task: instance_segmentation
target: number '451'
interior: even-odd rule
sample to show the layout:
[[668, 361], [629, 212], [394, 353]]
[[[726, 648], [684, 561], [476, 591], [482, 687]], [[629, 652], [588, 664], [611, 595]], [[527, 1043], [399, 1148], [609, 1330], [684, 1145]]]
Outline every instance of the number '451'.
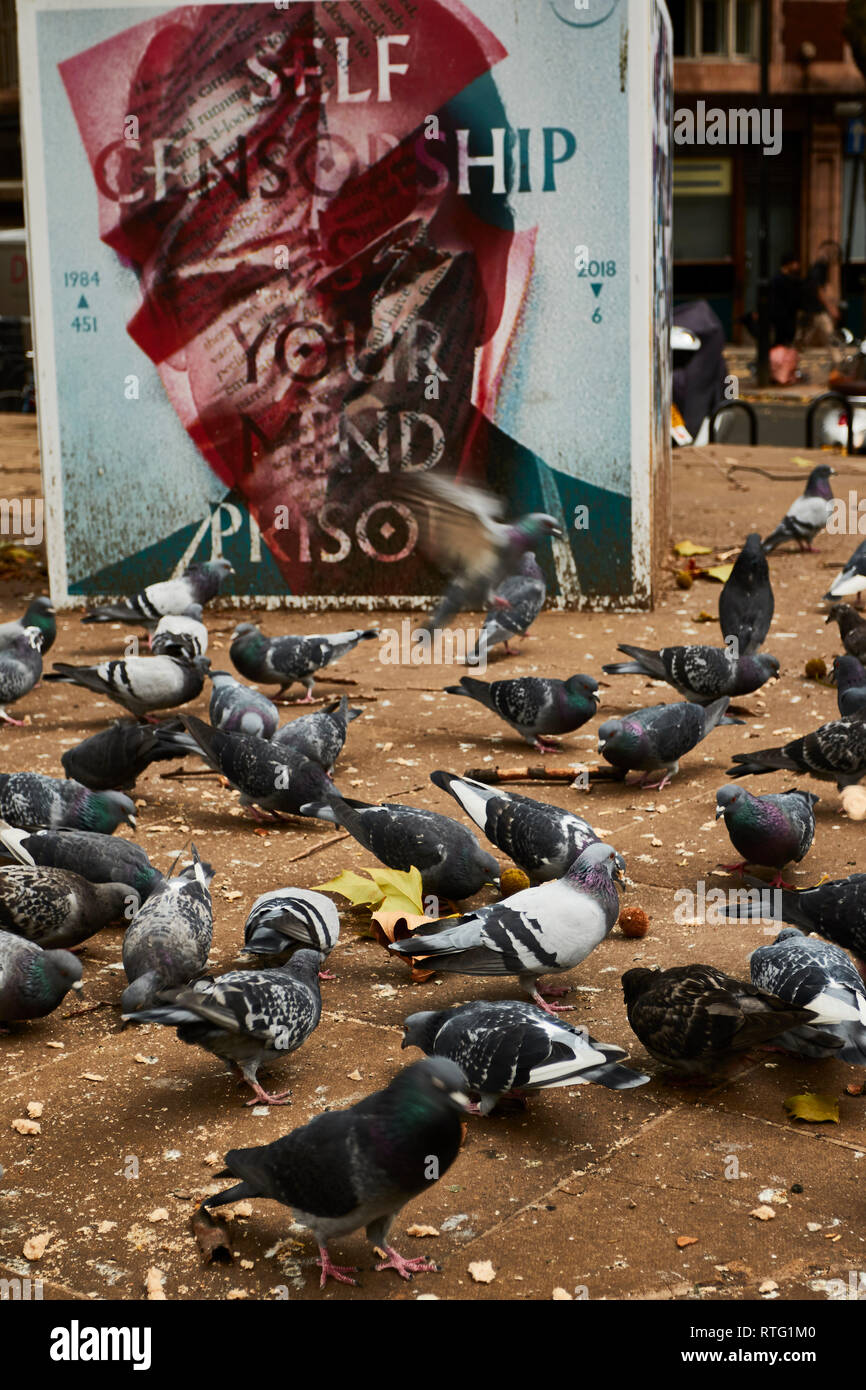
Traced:
[[73, 319], [71, 325], [76, 332], [88, 333], [97, 331], [97, 320], [96, 316], [84, 315], [79, 315]]

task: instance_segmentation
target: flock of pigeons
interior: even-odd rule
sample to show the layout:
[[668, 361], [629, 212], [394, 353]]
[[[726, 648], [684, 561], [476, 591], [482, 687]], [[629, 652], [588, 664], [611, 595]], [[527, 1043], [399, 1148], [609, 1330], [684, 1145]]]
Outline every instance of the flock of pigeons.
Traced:
[[[344, 698], [281, 725], [277, 705], [248, 682], [311, 691], [317, 673], [378, 631], [357, 629], [319, 636], [267, 638], [250, 622], [235, 628], [229, 654], [239, 676], [210, 670], [203, 610], [232, 570], [220, 560], [191, 566], [182, 577], [153, 585], [123, 604], [95, 609], [82, 621], [128, 623], [150, 631], [150, 652], [83, 667], [57, 662], [44, 679], [71, 682], [109, 698], [131, 714], [63, 753], [65, 780], [28, 772], [0, 775], [0, 852], [12, 861], [0, 869], [0, 1028], [45, 1016], [82, 983], [83, 967], [75, 949], [106, 926], [123, 925], [124, 1021], [173, 1027], [181, 1040], [211, 1052], [250, 1086], [254, 1104], [287, 1104], [290, 1092], [266, 1092], [257, 1072], [302, 1046], [319, 1024], [327, 959], [340, 937], [340, 913], [327, 894], [290, 886], [260, 895], [246, 918], [243, 948], [258, 964], [213, 978], [204, 974], [213, 931], [212, 871], [191, 845], [190, 864], [164, 877], [134, 841], [112, 835], [121, 822], [135, 828], [135, 807], [127, 793], [150, 763], [194, 754], [222, 775], [254, 817], [306, 816], [336, 823], [390, 869], [419, 869], [424, 892], [453, 906], [500, 882], [500, 864], [463, 823], [432, 810], [393, 803], [372, 805], [341, 795], [332, 774], [357, 711]], [[651, 1078], [622, 1064], [626, 1052], [561, 1019], [552, 978], [570, 971], [607, 937], [619, 917], [624, 858], [573, 811], [437, 769], [432, 784], [452, 797], [494, 848], [522, 869], [530, 885], [486, 906], [426, 923], [389, 949], [444, 973], [515, 978], [528, 1000], [479, 1001], [406, 1018], [403, 1043], [426, 1054], [383, 1089], [345, 1110], [324, 1113], [271, 1144], [228, 1152], [224, 1174], [238, 1181], [204, 1205], [268, 1196], [289, 1205], [318, 1242], [322, 1281], [354, 1282], [349, 1269], [332, 1264], [328, 1244], [363, 1225], [387, 1267], [406, 1277], [433, 1267], [424, 1259], [405, 1259], [387, 1241], [395, 1214], [455, 1161], [465, 1111], [487, 1115], [504, 1095], [589, 1082], [616, 1090], [645, 1085]], [[866, 1063], [866, 874], [795, 892], [783, 883], [782, 870], [807, 855], [814, 833], [816, 796], [805, 790], [756, 797], [733, 782], [717, 792], [717, 808], [742, 863], [772, 869], [780, 918], [791, 925], [751, 956], [751, 981], [737, 980], [709, 964], [628, 970], [622, 980], [629, 1024], [649, 1054], [677, 1074], [713, 1079], [739, 1054], [770, 1042], [803, 1056]], [[619, 648], [630, 659], [604, 667], [606, 674], [639, 673], [668, 682], [684, 699], [602, 722], [597, 744], [615, 779], [639, 772], [641, 786], [668, 784], [684, 756], [722, 723], [737, 723], [728, 707], [779, 675], [779, 661], [761, 651], [775, 612], [767, 555], [786, 539], [808, 548], [832, 512], [827, 465], [811, 474], [804, 493], [766, 542], [750, 535], [720, 596], [721, 647]], [[524, 634], [546, 599], [534, 548], [558, 529], [552, 517], [530, 515], [507, 527], [483, 493], [444, 486], [426, 497], [449, 550], [463, 555], [434, 618], [446, 622], [470, 602], [487, 601], [490, 610], [471, 660]], [[826, 594], [848, 654], [835, 660], [840, 719], [780, 748], [735, 757], [734, 779], [785, 768], [847, 787], [866, 773], [866, 624], [840, 599], [866, 588], [866, 542]], [[599, 697], [597, 681], [580, 674], [567, 679], [462, 680], [447, 692], [477, 701], [542, 753], [595, 716]], [[20, 621], [0, 628], [0, 713], [35, 687], [57, 630], [51, 603], [37, 598]], [[210, 723], [184, 713], [157, 722], [153, 716], [196, 698], [210, 679]], [[761, 912], [751, 900], [726, 909], [730, 916]]]

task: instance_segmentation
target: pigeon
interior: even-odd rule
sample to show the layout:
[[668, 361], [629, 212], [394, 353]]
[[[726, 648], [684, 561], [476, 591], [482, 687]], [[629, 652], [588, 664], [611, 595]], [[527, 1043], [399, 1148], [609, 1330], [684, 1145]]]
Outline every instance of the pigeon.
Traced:
[[834, 510], [834, 504], [829, 479], [837, 473], [831, 466], [823, 464], [812, 470], [803, 493], [792, 505], [780, 524], [761, 544], [765, 554], [770, 554], [781, 544], [790, 540], [796, 541], [800, 550], [811, 553], [813, 548], [811, 543], [827, 524]]
[[841, 639], [847, 653], [859, 660], [866, 660], [866, 621], [848, 604], [833, 604], [825, 623], [837, 622]]
[[844, 717], [859, 715], [866, 711], [866, 670], [855, 656], [847, 655], [834, 657], [833, 676], [837, 692], [837, 703], [840, 715]]
[[54, 1012], [69, 990], [80, 991], [83, 968], [77, 957], [66, 950], [45, 950], [20, 936], [0, 930], [0, 1024], [40, 1018]]
[[317, 950], [323, 955], [329, 954], [339, 939], [340, 923], [338, 910], [332, 901], [322, 893], [293, 887], [269, 891], [259, 896], [252, 905], [244, 927], [244, 950], [255, 955], [277, 955], [299, 944]]
[[179, 577], [153, 584], [132, 597], [117, 604], [97, 607], [89, 611], [81, 621], [85, 623], [120, 622], [140, 624], [148, 628], [154, 628], [161, 617], [168, 615], [182, 615], [194, 604], [204, 605], [218, 594], [224, 582], [234, 571], [230, 563], [222, 558], [211, 561], [193, 563]]
[[822, 725], [818, 729], [779, 748], [760, 750], [753, 753], [734, 754], [734, 766], [727, 770], [727, 776], [739, 777], [762, 774], [782, 769], [810, 775], [819, 780], [835, 782], [838, 789], [858, 783], [866, 773], [866, 721], [856, 717], [848, 717]]
[[402, 1048], [416, 1046], [429, 1056], [445, 1057], [459, 1065], [470, 1090], [481, 1097], [476, 1112], [487, 1116], [502, 1096], [514, 1091], [529, 1091], [592, 1082], [617, 1091], [646, 1084], [651, 1077], [618, 1064], [628, 1054], [619, 1047], [596, 1042], [587, 1032], [522, 1001], [476, 1001], [452, 1008], [414, 1013], [405, 1020]]
[[553, 805], [495, 788], [469, 778], [462, 778], [444, 771], [433, 771], [430, 781], [450, 794], [497, 848], [510, 857], [536, 883], [562, 877], [570, 866], [588, 845], [598, 841], [598, 836], [587, 822], [575, 814]]
[[753, 693], [779, 674], [779, 660], [768, 654], [734, 656], [730, 649], [704, 646], [671, 647], [656, 651], [620, 644], [618, 650], [632, 657], [631, 661], [605, 665], [602, 669], [607, 674], [640, 674], [669, 683], [687, 700], [707, 706], [725, 695], [732, 699]]
[[814, 806], [820, 799], [812, 793], [796, 790], [783, 793], [754, 796], [740, 786], [728, 784], [717, 792], [716, 820], [723, 816], [733, 846], [743, 857], [742, 864], [722, 866], [730, 872], [741, 872], [749, 864], [771, 867], [777, 870], [770, 887], [791, 886], [784, 884], [781, 871], [787, 863], [802, 861], [812, 844], [815, 828]]
[[191, 660], [198, 656], [204, 656], [207, 652], [209, 637], [207, 628], [202, 621], [202, 604], [192, 604], [180, 615], [169, 614], [161, 617], [150, 639], [151, 652], [156, 655], [161, 654], [185, 656]]
[[7, 855], [25, 864], [34, 864], [72, 870], [93, 883], [124, 883], [144, 900], [165, 881], [162, 873], [151, 864], [145, 851], [132, 841], [92, 831], [38, 831], [31, 834], [0, 823], [0, 844]]
[[[94, 791], [118, 789], [127, 790], [133, 787], [137, 779], [153, 762], [174, 759], [184, 756], [184, 750], [174, 747], [163, 738], [167, 726], [117, 720], [109, 727], [68, 749], [60, 758], [67, 777]], [[168, 726], [181, 730], [180, 722], [170, 721]]]
[[465, 664], [476, 665], [485, 662], [490, 648], [503, 642], [507, 656], [516, 655], [508, 645], [513, 637], [524, 637], [544, 606], [547, 595], [545, 579], [534, 554], [530, 551], [523, 556], [518, 574], [509, 576], [499, 587], [495, 596], [497, 603], [487, 614], [476, 646], [467, 655]]
[[43, 948], [72, 948], [109, 926], [126, 926], [140, 906], [138, 895], [123, 883], [92, 884], [72, 870], [16, 864], [0, 867], [0, 927], [34, 942]]
[[[538, 977], [568, 971], [585, 959], [611, 931], [619, 915], [619, 897], [613, 880], [621, 878], [620, 855], [601, 842], [589, 845], [561, 879], [527, 889], [456, 919], [446, 919], [417, 931], [407, 940], [391, 943], [389, 949], [402, 956], [429, 956], [428, 967], [442, 971], [481, 976], [516, 975], [520, 984], [538, 1006], [550, 1014], [564, 1007], [547, 1003], [540, 992]], [[568, 993], [567, 989], [547, 989], [549, 994]]]
[[487, 883], [499, 881], [498, 862], [480, 846], [475, 836], [460, 823], [437, 812], [396, 803], [371, 805], [358, 801], [334, 797], [325, 803], [312, 803], [302, 807], [302, 813], [338, 824], [388, 868], [405, 871], [415, 866], [420, 872], [424, 894], [456, 900], [472, 897]]
[[256, 689], [244, 685], [227, 672], [221, 671], [209, 671], [212, 684], [209, 712], [212, 727], [228, 733], [239, 732], [270, 740], [279, 725], [279, 712], [274, 704]]
[[[846, 878], [827, 881], [798, 891], [778, 890], [773, 894], [772, 917], [798, 927], [806, 933], [816, 933], [852, 954], [859, 972], [866, 980], [866, 874], [856, 874]], [[761, 906], [759, 893], [746, 899], [719, 905], [721, 915], [731, 919], [767, 918], [769, 914]]]
[[203, 1199], [208, 1209], [247, 1198], [272, 1198], [293, 1209], [295, 1219], [311, 1230], [319, 1249], [322, 1288], [329, 1278], [352, 1285], [354, 1269], [333, 1265], [327, 1246], [363, 1225], [371, 1245], [382, 1249], [387, 1257], [376, 1270], [394, 1269], [403, 1278], [435, 1269], [424, 1257], [405, 1259], [387, 1241], [394, 1217], [411, 1198], [428, 1191], [432, 1182], [442, 1177], [458, 1156], [462, 1137], [461, 1115], [469, 1106], [463, 1074], [451, 1061], [425, 1058], [400, 1072], [385, 1089], [371, 1094], [350, 1108], [318, 1114], [307, 1124], [266, 1145], [232, 1150], [226, 1154], [227, 1175], [241, 1179], [226, 1191]]
[[211, 946], [213, 923], [212, 905], [209, 887], [214, 873], [209, 864], [202, 863], [192, 844], [193, 863], [178, 876], [163, 880], [151, 893], [131, 922], [124, 936], [122, 955], [123, 964], [129, 983], [121, 998], [123, 1013], [130, 1013], [157, 1002], [160, 990], [187, 984], [203, 971]]
[[32, 626], [26, 628], [9, 642], [0, 652], [0, 720], [21, 727], [26, 721], [18, 721], [8, 714], [6, 708], [33, 690], [42, 676], [42, 657], [41, 653], [43, 637], [39, 627]]
[[[698, 744], [719, 724], [735, 722], [724, 718], [730, 700], [726, 696], [705, 707], [689, 702], [643, 708], [618, 718], [608, 720], [600, 726], [598, 733], [598, 750], [607, 762], [627, 775], [628, 771], [640, 771], [643, 775], [639, 785], [645, 787], [652, 785], [663, 790], [678, 772], [680, 759]], [[660, 773], [662, 780], [649, 784], [647, 777]]]
[[230, 648], [230, 657], [238, 671], [247, 679], [260, 683], [278, 683], [277, 699], [295, 683], [303, 684], [307, 693], [302, 703], [311, 702], [315, 673], [351, 651], [362, 641], [375, 639], [379, 629], [351, 630], [326, 635], [267, 637], [252, 623], [242, 623], [234, 631]]
[[749, 535], [721, 592], [718, 611], [723, 641], [728, 645], [734, 640], [737, 645], [733, 650], [740, 656], [750, 656], [758, 652], [767, 637], [773, 617], [775, 604], [767, 560], [762, 547], [760, 535], [756, 532]]
[[41, 654], [45, 655], [56, 640], [57, 627], [54, 608], [50, 598], [42, 595], [31, 601], [22, 619], [0, 625], [0, 651], [5, 650], [30, 627], [36, 627], [42, 635]]
[[202, 691], [209, 659], [200, 657], [194, 659], [165, 655], [152, 655], [110, 660], [94, 666], [76, 666], [64, 663], [53, 663], [53, 672], [45, 676], [46, 681], [72, 683], [100, 694], [121, 705], [137, 718], [148, 716], [152, 711], [174, 708], [195, 699]]
[[811, 1009], [818, 1014], [822, 1032], [830, 1033], [840, 1046], [829, 1048], [817, 1042], [814, 1027], [804, 1026], [782, 1035], [775, 1041], [778, 1046], [806, 1057], [835, 1057], [841, 1061], [861, 1066], [866, 1065], [866, 988], [860, 975], [845, 952], [835, 945], [810, 938], [794, 927], [787, 927], [771, 942], [753, 952], [750, 959], [751, 981], [757, 987], [768, 991], [792, 1004]]
[[339, 702], [335, 702], [315, 713], [301, 716], [276, 731], [271, 737], [273, 747], [289, 747], [318, 764], [330, 775], [346, 740], [348, 724], [364, 713], [361, 708], [349, 709], [347, 696], [343, 696]]
[[546, 539], [563, 535], [555, 517], [542, 513], [529, 514], [509, 523], [502, 522], [503, 503], [490, 492], [430, 473], [409, 477], [401, 474], [394, 482], [393, 497], [410, 506], [419, 529], [419, 548], [430, 557], [440, 570], [453, 577], [436, 608], [420, 627], [431, 633], [447, 626], [460, 611], [509, 607], [509, 599], [496, 597], [505, 579], [520, 574], [525, 554], [534, 551]]
[[866, 587], [866, 539], [856, 549], [844, 568], [832, 583], [827, 593], [823, 596], [824, 600], [829, 600], [843, 598], [862, 592]]
[[630, 969], [621, 976], [629, 1024], [649, 1054], [674, 1071], [707, 1078], [716, 1078], [733, 1055], [768, 1043], [790, 1029], [817, 1020], [817, 1015], [810, 1009], [793, 1006], [786, 1001], [709, 965], [691, 964], [662, 971], [645, 968]]
[[27, 830], [46, 829], [60, 829], [89, 830], [111, 835], [122, 822], [136, 828], [135, 806], [129, 797], [117, 791], [95, 792], [75, 780], [65, 780], [31, 772], [0, 774], [0, 817], [15, 828]]
[[595, 715], [599, 698], [597, 681], [587, 675], [575, 675], [566, 680], [536, 678], [529, 676], [489, 683], [463, 676], [459, 685], [446, 687], [445, 693], [467, 697], [476, 701], [499, 716], [517, 732], [522, 739], [542, 754], [559, 750], [547, 737], [575, 732]]
[[265, 1091], [257, 1079], [258, 1069], [299, 1048], [317, 1027], [322, 1013], [318, 974], [322, 958], [319, 951], [304, 949], [297, 952], [287, 964], [266, 970], [233, 971], [213, 980], [200, 980], [191, 986], [161, 992], [157, 1004], [123, 1016], [127, 1021], [176, 1027], [179, 1041], [199, 1045], [219, 1058], [252, 1088], [255, 1097], [246, 1104], [282, 1105], [290, 1103], [290, 1090], [274, 1094]]
[[281, 814], [307, 815], [311, 813], [301, 809], [307, 802], [328, 800], [339, 795], [334, 785], [318, 765], [289, 748], [281, 748], [253, 735], [219, 731], [193, 716], [183, 715], [184, 727], [197, 745], [207, 765], [222, 773], [232, 786], [241, 792], [240, 802], [257, 820], [262, 818], [256, 807], [260, 807], [276, 818]]

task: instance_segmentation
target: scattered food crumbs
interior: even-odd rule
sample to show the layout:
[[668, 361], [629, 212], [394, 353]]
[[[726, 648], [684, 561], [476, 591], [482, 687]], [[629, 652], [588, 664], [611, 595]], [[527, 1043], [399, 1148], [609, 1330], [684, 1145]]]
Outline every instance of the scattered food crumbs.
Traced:
[[14, 1119], [11, 1123], [11, 1127], [21, 1135], [29, 1136], [33, 1136], [41, 1134], [41, 1126], [36, 1120], [23, 1119]]
[[167, 1209], [163, 1207], [155, 1209], [149, 1213], [148, 1220], [152, 1223], [157, 1223], [169, 1220], [169, 1213]]
[[776, 1218], [776, 1213], [772, 1206], [765, 1205], [760, 1205], [754, 1209], [749, 1213], [750, 1217], [765, 1222]]
[[22, 1252], [24, 1258], [30, 1261], [36, 1261], [42, 1258], [46, 1249], [53, 1237], [54, 1232], [48, 1231], [29, 1237], [23, 1245]]
[[145, 1291], [146, 1299], [150, 1301], [166, 1301], [166, 1296], [163, 1287], [165, 1276], [163, 1272], [156, 1267], [152, 1267], [148, 1269], [145, 1281]]
[[496, 1276], [494, 1268], [490, 1261], [477, 1261], [472, 1263], [468, 1267], [468, 1271], [475, 1282], [487, 1284], [493, 1282]]
[[407, 1229], [407, 1235], [413, 1237], [421, 1238], [426, 1237], [438, 1237], [440, 1234], [439, 1230], [435, 1227], [427, 1225], [414, 1224]]
[[44, 1106], [43, 1102], [35, 1101], [31, 1101], [27, 1103], [27, 1111], [29, 1119], [38, 1119], [42, 1117]]

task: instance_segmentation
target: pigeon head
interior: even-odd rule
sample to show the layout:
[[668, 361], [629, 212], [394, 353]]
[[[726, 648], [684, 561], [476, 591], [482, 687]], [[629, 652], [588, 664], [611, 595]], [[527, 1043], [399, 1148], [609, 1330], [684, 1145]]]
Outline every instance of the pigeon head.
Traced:
[[116, 791], [107, 791], [91, 795], [88, 811], [88, 828], [97, 832], [111, 834], [119, 823], [125, 822], [135, 829], [136, 825], [135, 807], [133, 801], [123, 793]]
[[804, 493], [809, 496], [818, 496], [827, 500], [831, 499], [832, 495], [829, 478], [836, 475], [836, 470], [825, 463], [815, 468], [810, 475]]
[[653, 969], [643, 968], [634, 968], [625, 972], [621, 979], [625, 1003], [628, 1006], [640, 998], [647, 990], [651, 988], [659, 972]]
[[215, 560], [195, 562], [188, 567], [186, 574], [197, 573], [218, 576], [221, 584], [229, 575], [236, 573], [230, 562], [222, 557]]
[[852, 655], [846, 654], [834, 658], [832, 673], [833, 682], [841, 691], [866, 685], [866, 670], [858, 659]]
[[55, 609], [49, 597], [41, 596], [31, 601], [22, 620], [24, 628], [33, 626], [38, 628], [45, 639], [53, 638], [56, 633]]
[[561, 537], [562, 532], [558, 522], [551, 515], [542, 513], [535, 513], [522, 517], [513, 528], [524, 545], [533, 548], [540, 542], [546, 538]]
[[74, 990], [79, 993], [82, 989], [81, 979], [83, 972], [83, 966], [77, 956], [66, 950], [46, 950], [37, 957], [34, 963], [34, 972], [44, 980], [47, 991], [55, 998], [62, 998], [67, 991]]
[[448, 1014], [447, 1010], [440, 1011], [421, 1011], [407, 1017], [404, 1021], [401, 1048], [416, 1047], [428, 1054], [432, 1051], [435, 1036]]
[[859, 621], [857, 614], [851, 605], [843, 603], [839, 603], [832, 606], [829, 610], [825, 625], [835, 621], [840, 624], [845, 620], [849, 620]]
[[806, 935], [799, 928], [791, 926], [787, 926], [780, 931], [774, 940], [773, 944], [804, 937]]
[[770, 654], [763, 653], [756, 656], [744, 659], [748, 662], [752, 662], [764, 675], [767, 680], [774, 677], [778, 678], [780, 670], [780, 664], [779, 660]]
[[186, 608], [181, 616], [187, 617], [197, 621], [201, 621], [203, 614], [203, 606], [199, 603], [193, 603]]
[[455, 1063], [447, 1059], [435, 1057], [422, 1059], [408, 1067], [396, 1077], [391, 1086], [401, 1102], [405, 1096], [407, 1110], [415, 1111], [422, 1109], [469, 1111], [470, 1103], [466, 1092], [468, 1084], [462, 1071]]
[[747, 803], [751, 798], [745, 788], [732, 784], [727, 784], [717, 792], [715, 819], [720, 819], [729, 808], [733, 808], [742, 803]]
[[127, 926], [141, 906], [141, 895], [127, 884], [118, 882], [109, 882], [93, 886], [93, 893], [98, 902], [105, 908], [108, 926]]
[[623, 881], [625, 865], [623, 857], [610, 846], [600, 841], [595, 841], [586, 847], [570, 867], [566, 877], [578, 879], [582, 882], [601, 874], [612, 882]]
[[582, 700], [590, 700], [597, 705], [600, 699], [598, 682], [592, 677], [582, 674], [571, 676], [565, 683], [565, 688], [570, 699], [578, 698]]
[[139, 977], [124, 990], [121, 996], [121, 1010], [123, 1014], [135, 1012], [155, 1001], [161, 986], [159, 976], [152, 970]]
[[[325, 960], [324, 954], [320, 951], [304, 947], [294, 952], [290, 959], [283, 968], [290, 972], [296, 978], [307, 983], [316, 983]], [[288, 941], [283, 944], [288, 945]]]
[[598, 734], [598, 751], [603, 753], [604, 745], [619, 735], [623, 730], [623, 722], [619, 719], [615, 718], [606, 721], [599, 727]]

